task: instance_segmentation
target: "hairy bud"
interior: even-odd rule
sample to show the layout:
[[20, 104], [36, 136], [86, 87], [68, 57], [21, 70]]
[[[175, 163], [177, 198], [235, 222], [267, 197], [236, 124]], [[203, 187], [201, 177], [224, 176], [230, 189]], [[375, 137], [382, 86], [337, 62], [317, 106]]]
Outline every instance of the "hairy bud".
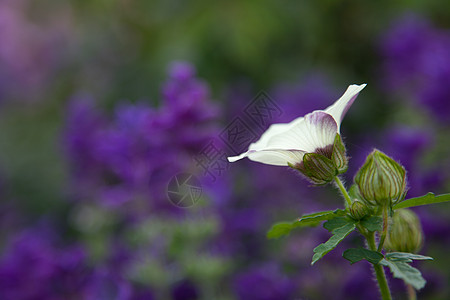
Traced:
[[330, 159], [325, 156], [321, 154], [315, 153], [306, 153], [303, 158], [303, 162], [297, 169], [304, 175], [313, 183], [317, 185], [323, 185], [328, 183], [332, 181], [337, 174], [336, 168]]
[[358, 220], [362, 219], [363, 218], [369, 213], [369, 210], [367, 206], [361, 201], [355, 199], [349, 208], [350, 215], [353, 219]]
[[413, 211], [406, 209], [400, 209], [395, 211], [392, 221], [391, 229], [387, 236], [385, 243], [386, 250], [394, 251], [416, 253], [419, 251], [422, 246], [424, 237], [423, 238], [423, 233], [419, 218], [417, 216]]
[[364, 165], [360, 169], [355, 176], [354, 180], [363, 198], [368, 205], [379, 206], [391, 205], [396, 203], [401, 200], [404, 195], [406, 188], [406, 172], [404, 168], [394, 160], [378, 150], [375, 150], [369, 154]]
[[345, 147], [341, 140], [340, 135], [337, 133], [333, 145], [329, 145], [325, 148], [317, 149], [315, 152], [307, 153], [303, 156], [303, 161], [297, 165], [287, 164], [291, 167], [301, 172], [308, 180], [317, 185], [324, 185], [334, 180], [334, 178], [338, 175], [346, 172], [348, 168], [348, 160]]

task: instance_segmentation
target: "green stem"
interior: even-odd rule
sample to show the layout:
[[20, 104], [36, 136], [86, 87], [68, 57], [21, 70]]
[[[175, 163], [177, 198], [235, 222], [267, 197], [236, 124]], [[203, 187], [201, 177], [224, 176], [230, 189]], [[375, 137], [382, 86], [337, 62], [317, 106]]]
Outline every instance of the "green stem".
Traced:
[[411, 285], [407, 284], [406, 287], [407, 288], [408, 300], [417, 300], [417, 298], [416, 293], [414, 289]]
[[[392, 300], [391, 295], [387, 281], [385, 275], [384, 270], [382, 266], [378, 264], [373, 264], [381, 295], [383, 300]], [[370, 232], [366, 237], [370, 250], [376, 251], [376, 245], [375, 241], [374, 232]]]
[[388, 227], [388, 215], [387, 206], [386, 204], [383, 208], [383, 228], [379, 243], [377, 251], [380, 252], [383, 248], [387, 233]]
[[350, 208], [352, 202], [351, 201], [350, 197], [341, 180], [337, 175], [335, 178], [334, 177], [336, 183], [344, 197], [346, 201], [347, 206]]

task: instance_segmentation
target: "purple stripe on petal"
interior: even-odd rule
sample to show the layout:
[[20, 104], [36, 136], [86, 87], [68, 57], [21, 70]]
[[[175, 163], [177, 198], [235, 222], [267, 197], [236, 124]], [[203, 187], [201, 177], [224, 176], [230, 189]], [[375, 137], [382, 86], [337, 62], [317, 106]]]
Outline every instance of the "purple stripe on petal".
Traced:
[[314, 153], [317, 153], [325, 156], [326, 157], [331, 159], [333, 151], [333, 144], [329, 144], [331, 145], [327, 145], [327, 146], [315, 149]]

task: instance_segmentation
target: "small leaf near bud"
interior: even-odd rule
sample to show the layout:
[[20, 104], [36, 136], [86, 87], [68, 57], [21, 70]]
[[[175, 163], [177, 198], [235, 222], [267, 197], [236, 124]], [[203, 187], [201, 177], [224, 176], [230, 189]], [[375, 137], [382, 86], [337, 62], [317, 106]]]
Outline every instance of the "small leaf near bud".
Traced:
[[367, 206], [363, 202], [358, 200], [354, 200], [352, 204], [349, 208], [350, 215], [353, 219], [358, 220], [359, 220], [365, 217], [369, 212], [369, 210]]
[[391, 230], [389, 232], [386, 239], [385, 244], [386, 249], [393, 251], [416, 253], [421, 249], [424, 240], [423, 233], [419, 218], [413, 211], [406, 209], [400, 209], [395, 211], [392, 220]]
[[333, 146], [333, 150], [331, 158], [338, 172], [338, 174], [341, 174], [346, 172], [348, 168], [348, 158], [346, 155], [346, 151], [345, 146], [343, 143], [339, 134], [336, 134], [336, 135]]
[[364, 165], [360, 169], [357, 173], [354, 179], [355, 182], [363, 199], [368, 205], [375, 206], [390, 206], [402, 200], [404, 196], [406, 188], [406, 172], [404, 168], [394, 160], [378, 150], [375, 150], [369, 154]]

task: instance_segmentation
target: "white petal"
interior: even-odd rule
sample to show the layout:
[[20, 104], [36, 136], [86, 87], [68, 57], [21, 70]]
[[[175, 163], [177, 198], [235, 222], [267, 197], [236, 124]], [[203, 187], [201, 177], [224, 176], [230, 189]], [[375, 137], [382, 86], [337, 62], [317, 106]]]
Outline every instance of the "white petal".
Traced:
[[294, 150], [264, 150], [260, 151], [251, 152], [248, 156], [250, 160], [266, 164], [280, 166], [288, 166], [288, 162], [289, 163], [294, 165], [302, 161], [305, 153], [304, 151]]
[[295, 164], [301, 162], [305, 153], [304, 151], [294, 150], [263, 150], [257, 151], [251, 150], [238, 156], [232, 157], [228, 157], [229, 162], [234, 162], [247, 156], [250, 160], [266, 164], [280, 166], [288, 166], [288, 163]]
[[256, 142], [251, 144], [250, 143], [249, 150], [259, 150], [266, 149], [268, 146], [269, 141], [273, 138], [271, 137], [277, 136], [288, 130], [295, 121], [299, 120], [304, 118], [302, 117], [288, 123], [272, 124], [262, 135], [260, 139]]
[[285, 131], [272, 137], [266, 145], [272, 149], [299, 150], [307, 152], [313, 152], [318, 148], [322, 148], [333, 144], [337, 131], [337, 124], [332, 116], [322, 111], [316, 111], [307, 115], [301, 120], [293, 124]]
[[325, 110], [325, 112], [331, 115], [335, 119], [338, 126], [338, 132], [340, 132], [340, 125], [346, 113], [355, 100], [359, 93], [367, 84], [363, 84], [361, 85], [350, 85], [342, 96], [332, 105]]
[[249, 157], [249, 159], [260, 162], [273, 165], [282, 165], [286, 166], [288, 162], [293, 164], [301, 162], [304, 154], [308, 152], [313, 152], [317, 149], [332, 145], [337, 132], [337, 125], [332, 116], [322, 111], [316, 111], [307, 115], [303, 118], [299, 118], [288, 124], [274, 124], [263, 135], [260, 140], [250, 146], [248, 151], [237, 156], [227, 158], [230, 162], [234, 162], [245, 157]]

